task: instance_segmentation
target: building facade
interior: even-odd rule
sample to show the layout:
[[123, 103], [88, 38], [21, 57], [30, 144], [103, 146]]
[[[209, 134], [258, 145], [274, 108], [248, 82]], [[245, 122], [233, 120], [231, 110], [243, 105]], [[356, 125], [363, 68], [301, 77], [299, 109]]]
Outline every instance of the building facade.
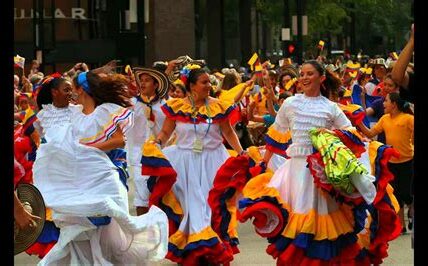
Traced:
[[[55, 0], [14, 0], [14, 47], [15, 53], [25, 58], [28, 65], [34, 58], [42, 63], [42, 71], [47, 73], [67, 70], [78, 62], [85, 62], [93, 68], [114, 59], [122, 60], [122, 65], [129, 64], [136, 66], [149, 66], [156, 61], [167, 61], [182, 55], [188, 55], [195, 59], [205, 59], [210, 67], [219, 68], [231, 65], [244, 65], [255, 51], [268, 54], [273, 50], [272, 29], [264, 30], [262, 24], [258, 23], [253, 0], [73, 0], [65, 1]], [[269, 41], [261, 41], [263, 37]]]

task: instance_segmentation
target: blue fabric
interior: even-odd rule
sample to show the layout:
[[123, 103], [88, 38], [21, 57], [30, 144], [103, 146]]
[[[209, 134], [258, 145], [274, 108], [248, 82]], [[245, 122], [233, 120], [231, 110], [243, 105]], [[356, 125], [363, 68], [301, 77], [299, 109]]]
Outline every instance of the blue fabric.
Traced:
[[263, 116], [264, 124], [265, 127], [269, 127], [270, 126], [274, 123], [275, 119], [275, 117], [271, 116], [273, 115], [267, 114]]
[[106, 153], [116, 167], [118, 167], [119, 177], [122, 183], [126, 188], [128, 191], [129, 189], [127, 183], [127, 179], [129, 178], [129, 174], [127, 171], [126, 152], [125, 150], [121, 148], [117, 148], [110, 151]]
[[222, 194], [220, 198], [221, 214], [222, 218], [220, 224], [221, 237], [229, 242], [230, 238], [230, 237], [228, 233], [228, 228], [230, 223], [231, 217], [231, 215], [228, 210], [227, 207], [226, 201], [235, 195], [236, 189], [232, 188], [229, 188]]
[[51, 221], [45, 221], [45, 223], [41, 233], [36, 242], [43, 244], [47, 244], [58, 240], [59, 239], [60, 229], [56, 227], [54, 223]]
[[107, 225], [111, 222], [111, 217], [105, 216], [101, 216], [103, 217], [88, 217], [88, 218], [91, 222], [92, 223], [98, 227], [100, 226]]
[[83, 72], [79, 74], [77, 78], [77, 84], [82, 87], [85, 92], [90, 95], [92, 95], [91, 92], [87, 78], [87, 72]]
[[213, 237], [213, 238], [206, 240], [202, 240], [190, 243], [186, 245], [184, 249], [180, 249], [176, 246], [170, 243], [168, 245], [168, 250], [172, 252], [176, 257], [182, 257], [184, 256], [186, 252], [191, 252], [191, 251], [203, 246], [210, 247], [211, 247], [215, 245], [220, 242], [219, 241], [217, 237]]
[[171, 165], [168, 160], [166, 160], [162, 158], [154, 157], [150, 157], [142, 156], [141, 161], [140, 161], [144, 168], [144, 165], [158, 167], [171, 167]]
[[318, 241], [313, 240], [314, 235], [305, 233], [301, 233], [294, 239], [287, 238], [281, 235], [275, 242], [275, 248], [279, 251], [284, 251], [290, 244], [294, 244], [296, 246], [305, 250], [305, 256], [315, 259], [330, 260], [338, 255], [341, 251], [341, 250], [354, 243], [357, 242], [358, 238], [355, 234], [349, 233], [344, 235], [340, 235], [335, 241], [328, 240], [324, 240]]
[[[356, 84], [354, 84], [352, 88], [351, 100], [353, 104], [357, 104], [358, 105], [363, 106], [362, 103], [360, 96], [362, 92], [362, 89], [360, 85]], [[363, 118], [363, 123], [368, 127], [370, 127], [370, 123], [369, 118], [368, 119], [366, 115], [364, 119]], [[366, 106], [368, 107], [367, 104]]]

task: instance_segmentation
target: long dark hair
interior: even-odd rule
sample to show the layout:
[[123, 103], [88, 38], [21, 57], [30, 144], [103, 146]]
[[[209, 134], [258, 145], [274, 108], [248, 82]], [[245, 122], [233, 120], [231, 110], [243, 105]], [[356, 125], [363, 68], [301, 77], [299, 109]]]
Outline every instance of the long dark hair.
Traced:
[[[87, 74], [87, 79], [90, 90], [89, 95], [94, 99], [96, 107], [104, 103], [113, 103], [119, 105], [123, 107], [128, 107], [132, 106], [131, 99], [127, 91], [127, 88], [129, 81], [124, 75], [118, 74], [110, 74], [105, 77], [102, 77], [90, 71]], [[75, 86], [81, 86], [77, 80], [78, 75], [72, 80]]]
[[307, 60], [309, 61], [305, 61], [302, 65], [307, 64], [311, 64], [316, 70], [320, 75], [324, 75], [327, 77], [326, 78], [322, 84], [320, 90], [322, 95], [330, 99], [337, 99], [339, 95], [339, 89], [341, 85], [341, 80], [333, 73], [329, 70], [325, 69], [323, 65], [317, 61], [315, 60]]
[[393, 92], [388, 94], [391, 102], [396, 103], [397, 107], [399, 110], [399, 111], [413, 115], [415, 115], [414, 114], [410, 107], [410, 103], [401, 98], [399, 93], [395, 92]]
[[41, 110], [45, 104], [51, 104], [53, 101], [52, 94], [52, 90], [55, 90], [59, 88], [61, 84], [65, 82], [66, 80], [65, 78], [61, 77], [55, 77], [53, 78], [49, 76], [44, 78], [41, 82], [40, 88], [37, 94], [37, 98], [36, 100], [39, 110]]
[[197, 81], [200, 75], [201, 76], [202, 74], [206, 74], [208, 73], [205, 69], [201, 68], [196, 68], [198, 69], [192, 69], [189, 73], [188, 77], [187, 78], [186, 85], [186, 89], [189, 93], [190, 91], [190, 83], [195, 84], [196, 84]]

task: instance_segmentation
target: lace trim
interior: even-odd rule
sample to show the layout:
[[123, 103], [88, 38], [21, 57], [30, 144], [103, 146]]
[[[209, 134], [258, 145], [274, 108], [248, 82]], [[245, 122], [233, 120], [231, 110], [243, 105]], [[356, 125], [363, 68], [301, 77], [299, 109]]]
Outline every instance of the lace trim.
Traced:
[[305, 157], [313, 153], [313, 147], [311, 143], [308, 144], [304, 143], [294, 143], [290, 145], [286, 151], [287, 155], [290, 157]]

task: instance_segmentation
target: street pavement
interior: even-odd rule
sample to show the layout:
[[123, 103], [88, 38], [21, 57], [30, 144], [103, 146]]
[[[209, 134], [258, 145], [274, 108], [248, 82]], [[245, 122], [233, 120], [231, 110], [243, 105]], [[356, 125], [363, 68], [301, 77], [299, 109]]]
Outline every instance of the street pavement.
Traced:
[[[276, 265], [275, 260], [265, 252], [268, 242], [255, 233], [254, 228], [251, 222], [247, 221], [245, 224], [241, 224], [238, 230], [239, 234], [240, 246], [239, 244], [240, 253], [235, 255], [234, 259], [231, 264], [233, 266], [258, 265], [263, 266], [272, 266]], [[384, 261], [383, 265], [392, 265], [397, 266], [414, 265], [414, 253], [411, 247], [411, 235], [410, 233], [402, 235], [395, 240], [391, 242], [388, 250], [389, 256]], [[30, 256], [24, 252], [15, 256], [15, 265], [36, 265], [39, 260], [36, 256]], [[130, 192], [129, 205], [133, 207], [133, 200], [134, 188], [132, 180], [129, 180]], [[157, 263], [151, 263], [150, 266], [165, 265], [178, 265], [166, 259]], [[131, 214], [135, 215], [135, 211], [132, 207], [130, 210]]]

